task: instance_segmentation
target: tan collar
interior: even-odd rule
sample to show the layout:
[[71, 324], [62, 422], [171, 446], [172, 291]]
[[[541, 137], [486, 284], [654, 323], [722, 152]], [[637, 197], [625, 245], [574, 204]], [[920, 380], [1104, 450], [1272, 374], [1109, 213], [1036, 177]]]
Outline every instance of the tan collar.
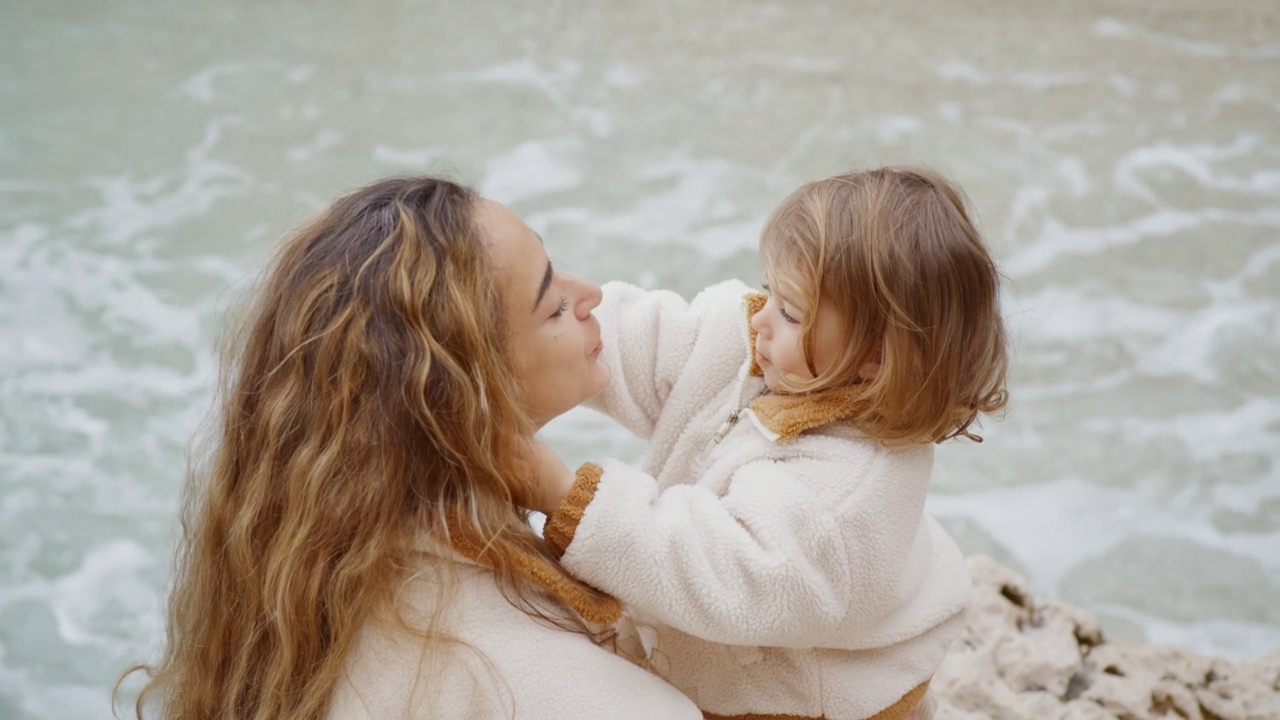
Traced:
[[[853, 418], [863, 408], [856, 388], [849, 387], [809, 394], [791, 395], [764, 394], [749, 403], [749, 407], [763, 426], [776, 434], [781, 441], [790, 441], [807, 431]], [[751, 326], [750, 319], [764, 307], [768, 297], [763, 294], [751, 293], [745, 296], [748, 332], [751, 348], [751, 356], [749, 374], [754, 377], [763, 377], [763, 372], [755, 359], [756, 330]]]
[[745, 296], [746, 318], [750, 348], [750, 365], [749, 374], [754, 377], [763, 378], [763, 371], [756, 359], [755, 346], [758, 333], [751, 323], [752, 317], [762, 310], [768, 299], [767, 295], [760, 293], [749, 293]]
[[495, 559], [502, 554], [512, 559], [512, 567], [521, 578], [544, 589], [575, 610], [584, 620], [602, 625], [611, 625], [619, 619], [622, 609], [619, 601], [608, 595], [583, 584], [570, 577], [563, 568], [547, 559], [514, 547], [501, 548], [496, 544], [483, 545], [472, 533], [456, 531], [451, 533], [454, 550], [466, 558], [491, 570], [495, 569]]

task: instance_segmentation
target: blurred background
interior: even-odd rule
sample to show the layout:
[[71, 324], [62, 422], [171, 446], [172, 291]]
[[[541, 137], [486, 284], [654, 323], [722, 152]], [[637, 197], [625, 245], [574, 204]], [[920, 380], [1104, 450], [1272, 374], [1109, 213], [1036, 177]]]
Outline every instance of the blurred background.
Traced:
[[[757, 282], [756, 237], [766, 213], [800, 182], [865, 165], [923, 161], [966, 187], [1007, 279], [1004, 297], [1016, 348], [1007, 419], [984, 426], [985, 443], [940, 447], [931, 507], [968, 552], [985, 552], [1026, 574], [1042, 595], [1081, 605], [1100, 617], [1109, 635], [1247, 659], [1280, 649], [1280, 7], [1271, 0], [1138, 2], [657, 0], [653, 2], [233, 0], [194, 2], [0, 0], [0, 718], [109, 718], [108, 691], [122, 668], [157, 652], [188, 440], [209, 407], [222, 315], [284, 234], [341, 191], [389, 173], [445, 172], [512, 206], [543, 236], [556, 266], [597, 281], [616, 278], [690, 294], [725, 276]], [[575, 410], [544, 433], [573, 463], [605, 454], [639, 460], [644, 446], [600, 416]]]

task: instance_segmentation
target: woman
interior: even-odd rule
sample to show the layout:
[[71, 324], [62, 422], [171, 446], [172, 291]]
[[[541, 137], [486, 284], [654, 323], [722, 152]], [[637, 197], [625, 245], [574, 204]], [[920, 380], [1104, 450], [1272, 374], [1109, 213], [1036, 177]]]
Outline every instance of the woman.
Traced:
[[134, 708], [139, 717], [152, 696], [167, 720], [419, 718], [699, 718], [689, 700], [652, 675], [598, 645], [616, 646], [617, 601], [565, 575], [520, 508], [542, 504], [526, 459], [534, 430], [605, 387], [599, 327], [591, 312], [600, 300], [599, 287], [554, 271], [538, 237], [509, 210], [449, 181], [423, 177], [379, 181], [338, 200], [284, 243], [227, 357], [215, 448], [205, 470], [192, 473], [177, 573], [169, 608], [166, 650]]

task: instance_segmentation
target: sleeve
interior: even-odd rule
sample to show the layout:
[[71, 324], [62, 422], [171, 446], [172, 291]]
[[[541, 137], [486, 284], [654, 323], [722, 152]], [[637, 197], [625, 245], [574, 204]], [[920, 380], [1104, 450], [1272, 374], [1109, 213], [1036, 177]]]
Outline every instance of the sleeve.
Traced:
[[628, 603], [638, 614], [707, 640], [729, 644], [792, 647], [827, 647], [830, 634], [840, 626], [858, 591], [846, 545], [833, 510], [789, 464], [763, 460], [738, 468], [724, 497], [696, 485], [677, 485], [659, 493], [655, 479], [612, 459], [602, 465], [586, 464], [580, 470], [573, 490], [547, 524], [545, 538], [563, 553], [562, 562], [571, 573]]
[[[733, 317], [749, 288], [737, 281], [723, 283], [703, 291], [690, 303], [671, 291], [659, 290], [649, 291], [621, 282], [606, 283], [603, 287], [603, 300], [594, 313], [600, 322], [604, 349], [601, 360], [609, 371], [610, 379], [604, 392], [587, 402], [587, 406], [607, 414], [641, 438], [649, 439], [671, 393], [697, 352], [697, 362], [715, 372], [733, 372], [744, 359], [745, 343], [733, 341], [734, 336], [742, 334], [742, 319]], [[709, 356], [704, 348], [715, 353]]]
[[[442, 716], [452, 718], [520, 718], [543, 717], [561, 720], [653, 720], [702, 720], [702, 714], [690, 699], [659, 677], [593, 643], [585, 636], [555, 628], [527, 630], [512, 625], [498, 628], [486, 634], [484, 645], [475, 644], [497, 671], [485, 676], [477, 668], [476, 676], [487, 682], [496, 674], [497, 687], [508, 686], [511, 692], [500, 697], [506, 707], [490, 707], [475, 715], [447, 712]], [[440, 710], [453, 707], [436, 703], [426, 715], [436, 719]], [[528, 638], [512, 637], [517, 632], [527, 634]], [[471, 664], [478, 665], [483, 661], [478, 658]], [[431, 677], [427, 685], [439, 681]]]

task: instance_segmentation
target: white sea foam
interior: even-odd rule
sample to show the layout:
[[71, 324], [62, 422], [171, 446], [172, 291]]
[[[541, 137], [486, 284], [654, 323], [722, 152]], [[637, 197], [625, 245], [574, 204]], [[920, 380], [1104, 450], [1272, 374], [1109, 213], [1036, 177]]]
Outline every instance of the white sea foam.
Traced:
[[1052, 286], [1037, 293], [1019, 296], [1010, 311], [1017, 316], [1020, 335], [1027, 343], [1077, 343], [1111, 337], [1158, 338], [1178, 328], [1184, 319], [1183, 314], [1160, 307], [1141, 304], [1122, 296], [1104, 295], [1073, 287]]
[[1080, 198], [1088, 194], [1094, 187], [1086, 167], [1079, 157], [1064, 154], [1058, 161], [1055, 168], [1058, 177], [1062, 179], [1072, 196]]
[[1276, 648], [1280, 648], [1280, 629], [1268, 624], [1228, 620], [1209, 620], [1186, 623], [1174, 623], [1147, 613], [1137, 612], [1128, 607], [1114, 604], [1100, 604], [1095, 610], [1115, 616], [1143, 627], [1146, 643], [1188, 648], [1200, 648], [1207, 653], [1246, 660], [1257, 660], [1274, 653]]
[[79, 685], [68, 683], [47, 683], [33, 677], [33, 673], [19, 668], [14, 670], [6, 662], [0, 665], [0, 689], [6, 697], [16, 700], [16, 706], [23, 714], [19, 718], [82, 718], [91, 717], [94, 710], [103, 709], [103, 718], [109, 717], [104, 698], [106, 692], [101, 685]]
[[1280, 43], [1269, 43], [1248, 47], [1236, 47], [1189, 39], [1155, 32], [1110, 18], [1104, 18], [1097, 21], [1094, 26], [1094, 35], [1099, 38], [1116, 39], [1138, 39], [1175, 50], [1192, 56], [1208, 58], [1226, 58], [1230, 57], [1262, 60], [1276, 58], [1280, 58]]
[[77, 230], [92, 230], [95, 237], [116, 244], [136, 239], [145, 233], [175, 225], [206, 213], [220, 198], [244, 196], [252, 190], [254, 182], [250, 174], [239, 167], [214, 158], [213, 151], [227, 128], [240, 125], [243, 121], [238, 115], [212, 119], [207, 125], [204, 136], [199, 143], [188, 151], [182, 173], [137, 180], [127, 176], [88, 176], [82, 181], [100, 194], [101, 204], [74, 214], [65, 221], [68, 227]]
[[764, 53], [748, 55], [744, 58], [745, 64], [751, 66], [764, 67], [806, 74], [828, 74], [838, 72], [842, 67], [842, 63], [832, 58], [822, 57], [805, 57], [792, 54], [774, 54]]
[[1137, 87], [1137, 83], [1129, 77], [1113, 73], [1109, 76], [1109, 80], [1113, 88], [1122, 96], [1131, 96]]
[[723, 257], [738, 250], [754, 248], [764, 219], [762, 208], [747, 214], [728, 200], [724, 189], [750, 171], [719, 161], [701, 161], [684, 158], [669, 158], [645, 164], [635, 169], [634, 178], [647, 182], [662, 181], [669, 189], [648, 193], [623, 213], [595, 216], [587, 225], [592, 235], [621, 236], [652, 243], [679, 243], [694, 247], [709, 257]]
[[[1085, 430], [1116, 434], [1133, 444], [1143, 443], [1156, 438], [1171, 438], [1179, 440], [1193, 460], [1202, 463], [1240, 455], [1256, 454], [1265, 457], [1277, 451], [1275, 432], [1267, 428], [1280, 427], [1280, 398], [1255, 397], [1231, 409], [1188, 413], [1157, 419], [1131, 417], [1117, 418], [1097, 418], [1086, 421], [1082, 426]], [[1276, 496], [1280, 496], [1280, 485], [1274, 488]]]
[[563, 58], [552, 64], [548, 70], [541, 63], [529, 58], [523, 58], [514, 61], [492, 66], [481, 70], [442, 75], [442, 79], [454, 81], [471, 81], [509, 83], [546, 89], [563, 79], [576, 76], [582, 71], [578, 63]]
[[182, 92], [189, 97], [203, 103], [212, 103], [216, 96], [214, 86], [219, 77], [247, 72], [252, 66], [248, 63], [237, 62], [220, 64], [203, 70], [187, 79], [181, 86]]
[[919, 117], [896, 115], [883, 118], [877, 122], [876, 133], [877, 137], [883, 142], [894, 142], [904, 137], [916, 134], [920, 131], [923, 124]]
[[946, 82], [964, 83], [979, 87], [1002, 84], [1036, 92], [1082, 84], [1088, 81], [1088, 76], [1082, 73], [1042, 72], [1023, 71], [1006, 76], [993, 76], [980, 70], [969, 63], [957, 60], [950, 60], [939, 65], [935, 72], [940, 79]]
[[1037, 92], [1083, 84], [1089, 81], [1089, 76], [1081, 73], [1043, 72], [1020, 72], [1012, 76], [1009, 81], [1013, 85], [1025, 89]]
[[637, 87], [645, 83], [647, 79], [647, 75], [644, 70], [633, 65], [620, 64], [612, 66], [604, 72], [604, 80], [612, 86], [625, 89]]
[[150, 568], [156, 559], [137, 542], [118, 540], [90, 549], [78, 569], [54, 582], [50, 602], [58, 622], [59, 634], [65, 642], [75, 645], [106, 641], [93, 627], [101, 623], [98, 616], [112, 603], [118, 603], [130, 609], [147, 606], [153, 599], [149, 593], [141, 592], [140, 572]]
[[1252, 135], [1241, 135], [1225, 145], [1198, 145], [1176, 146], [1166, 143], [1161, 143], [1134, 149], [1118, 160], [1113, 169], [1113, 182], [1123, 190], [1157, 205], [1161, 203], [1142, 176], [1152, 170], [1171, 171], [1189, 176], [1205, 188], [1247, 194], [1273, 196], [1280, 192], [1280, 171], [1265, 169], [1255, 171], [1244, 177], [1230, 176], [1213, 168], [1212, 162], [1237, 158], [1252, 152], [1257, 152], [1261, 143], [1259, 137]]
[[327, 128], [319, 131], [311, 141], [305, 144], [292, 147], [286, 150], [286, 157], [292, 162], [305, 162], [326, 151], [341, 144], [344, 139], [342, 133]]
[[[611, 133], [613, 125], [609, 111], [584, 101], [582, 94], [574, 92], [574, 85], [582, 81], [584, 73], [580, 63], [566, 58], [560, 58], [548, 63], [541, 63], [526, 59], [500, 64], [476, 71], [449, 73], [440, 77], [445, 82], [507, 85], [536, 90], [570, 121], [596, 138], [605, 138]], [[605, 73], [612, 72], [615, 86], [626, 87], [636, 77], [616, 68]], [[607, 78], [601, 77], [601, 82], [609, 82]]]
[[1280, 228], [1280, 207], [1243, 211], [1230, 211], [1211, 209], [1196, 211], [1162, 208], [1130, 220], [1103, 226], [1087, 227], [1069, 227], [1053, 217], [1045, 218], [1036, 237], [1005, 260], [1003, 267], [1012, 276], [1027, 275], [1044, 270], [1057, 259], [1066, 256], [1090, 256], [1102, 254], [1109, 250], [1157, 238], [1164, 238], [1199, 228], [1211, 223], [1238, 223], [1244, 225]]
[[[632, 241], [657, 244], [676, 243], [695, 248], [708, 257], [722, 257], [738, 250], [755, 248], [764, 216], [763, 207], [747, 213], [727, 199], [727, 188], [756, 173], [727, 163], [674, 157], [639, 164], [632, 172], [633, 178], [644, 183], [666, 188], [649, 192], [621, 211], [610, 212], [567, 206], [530, 214], [526, 220], [534, 229], [544, 229], [554, 224], [565, 224], [579, 227], [585, 237], [596, 238], [620, 237]], [[495, 198], [521, 197], [526, 184], [504, 193], [490, 191]]]
[[[973, 522], [991, 536], [1025, 568], [1036, 591], [1048, 597], [1060, 597], [1062, 581], [1073, 568], [1086, 559], [1103, 556], [1129, 537], [1144, 535], [1159, 537], [1168, 534], [1170, 528], [1178, 528], [1177, 534], [1203, 546], [1254, 560], [1274, 573], [1278, 569], [1274, 549], [1280, 541], [1280, 532], [1225, 535], [1214, 527], [1209, 518], [1212, 508], [1193, 493], [1170, 497], [1157, 481], [1145, 481], [1131, 488], [1108, 488], [1071, 477], [1021, 487], [960, 495], [934, 495], [927, 503], [931, 512], [942, 517], [963, 517]], [[1176, 637], [1180, 645], [1209, 653], [1228, 653], [1242, 658], [1274, 651], [1275, 628], [1251, 638], [1233, 629], [1221, 637], [1210, 630], [1238, 627], [1230, 621], [1207, 621], [1200, 629], [1134, 614], [1148, 632], [1163, 637]]]
[[1268, 271], [1272, 265], [1280, 264], [1280, 242], [1265, 246], [1251, 254], [1238, 277], [1242, 279], [1259, 277]]
[[1209, 98], [1208, 105], [1215, 112], [1221, 111], [1225, 106], [1254, 103], [1267, 107], [1275, 112], [1280, 113], [1280, 99], [1267, 90], [1241, 84], [1237, 82], [1229, 82]]
[[379, 144], [374, 146], [373, 153], [373, 159], [379, 162], [400, 166], [405, 166], [421, 170], [445, 155], [444, 151], [432, 148], [418, 149], [420, 148], [408, 149], [397, 148]]
[[566, 82], [580, 75], [582, 68], [575, 62], [563, 59], [548, 66], [529, 58], [514, 61], [492, 66], [476, 71], [451, 73], [442, 75], [440, 79], [447, 82], [508, 84], [526, 88], [533, 88], [540, 91], [562, 109], [569, 110], [562, 88]]
[[936, 72], [939, 78], [948, 81], [961, 81], [979, 85], [991, 84], [991, 78], [971, 65], [960, 61], [952, 60], [939, 65]]
[[25, 193], [48, 192], [54, 189], [54, 186], [44, 183], [0, 178], [0, 192], [9, 193]]
[[492, 158], [486, 165], [483, 186], [485, 194], [504, 203], [516, 203], [522, 200], [578, 186], [582, 181], [582, 174], [574, 165], [574, 156], [580, 152], [581, 146], [572, 139], [521, 143], [506, 153]]
[[196, 73], [183, 82], [179, 89], [186, 96], [204, 104], [212, 104], [218, 99], [217, 84], [223, 78], [240, 75], [277, 75], [284, 78], [288, 83], [295, 85], [306, 83], [315, 75], [315, 68], [310, 65], [290, 65], [277, 61], [267, 60], [239, 61], [215, 64]]
[[1152, 351], [1139, 358], [1140, 369], [1154, 376], [1184, 375], [1203, 382], [1212, 382], [1218, 378], [1221, 368], [1216, 358], [1221, 339], [1231, 330], [1238, 328], [1263, 327], [1266, 320], [1271, 319], [1271, 326], [1275, 327], [1276, 311], [1272, 304], [1257, 300], [1214, 305], [1199, 311], [1187, 318], [1181, 326], [1167, 335]]

